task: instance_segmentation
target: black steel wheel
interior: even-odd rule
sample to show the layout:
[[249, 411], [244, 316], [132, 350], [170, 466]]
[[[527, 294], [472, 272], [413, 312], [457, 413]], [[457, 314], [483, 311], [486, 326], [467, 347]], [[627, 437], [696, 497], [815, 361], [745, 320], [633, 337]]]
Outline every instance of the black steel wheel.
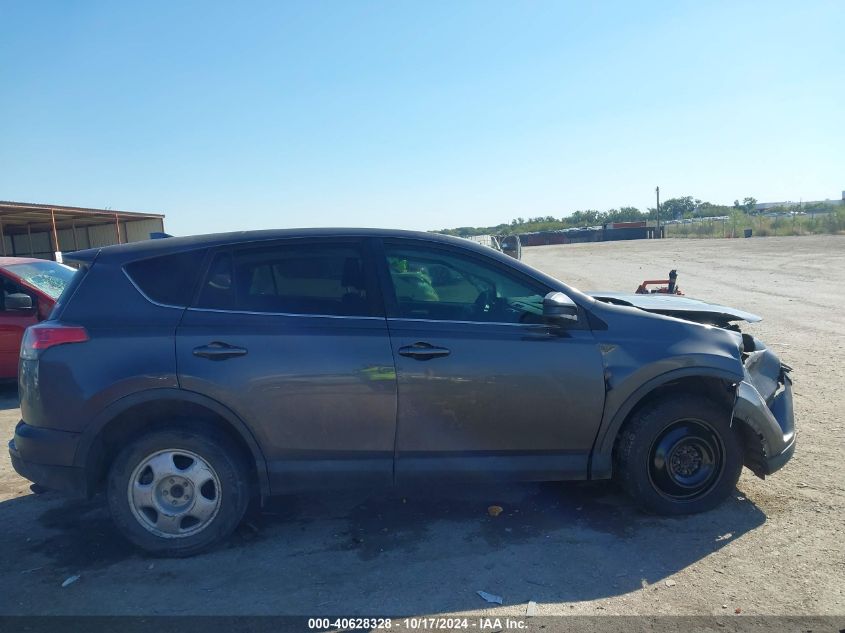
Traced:
[[635, 412], [620, 432], [615, 451], [615, 477], [626, 491], [647, 510], [661, 514], [685, 514], [706, 511], [716, 506], [734, 490], [744, 462], [740, 434], [732, 427], [730, 408], [701, 396], [678, 394], [650, 402]]
[[664, 430], [653, 442], [649, 456], [649, 476], [654, 487], [669, 498], [676, 500], [690, 500], [705, 494], [718, 479], [724, 465], [724, 450], [719, 436], [705, 421], [689, 419], [676, 422]]

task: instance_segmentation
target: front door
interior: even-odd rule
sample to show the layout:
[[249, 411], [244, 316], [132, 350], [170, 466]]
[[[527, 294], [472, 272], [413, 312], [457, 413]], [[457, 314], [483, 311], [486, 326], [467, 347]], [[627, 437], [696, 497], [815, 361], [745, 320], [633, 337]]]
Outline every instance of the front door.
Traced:
[[[26, 328], [38, 322], [37, 307], [37, 299], [32, 292], [25, 289], [14, 280], [0, 273], [0, 288], [2, 292], [0, 299], [0, 379], [17, 378], [17, 372], [21, 341]], [[5, 297], [11, 294], [27, 294], [32, 298], [33, 308], [25, 310], [6, 309]]]
[[399, 395], [396, 474], [399, 481], [417, 477], [447, 476], [452, 478], [541, 480], [586, 478], [590, 451], [601, 419], [605, 392], [601, 357], [591, 332], [582, 320], [570, 327], [545, 323], [542, 317], [542, 297], [551, 289], [501, 261], [468, 249], [410, 239], [384, 241], [381, 273], [388, 306], [388, 323], [396, 365]]
[[396, 379], [382, 302], [363, 240], [291, 240], [225, 248], [213, 254], [194, 305], [186, 311], [176, 337], [180, 387], [210, 396], [239, 415], [253, 432], [267, 459], [272, 492], [342, 484], [388, 484], [392, 481], [396, 406]]

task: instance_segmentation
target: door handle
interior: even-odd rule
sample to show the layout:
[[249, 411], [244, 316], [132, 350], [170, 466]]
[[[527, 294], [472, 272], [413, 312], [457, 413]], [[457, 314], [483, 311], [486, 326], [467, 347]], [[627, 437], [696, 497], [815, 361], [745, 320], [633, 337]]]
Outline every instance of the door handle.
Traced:
[[212, 342], [207, 345], [197, 347], [193, 349], [193, 355], [199, 357], [206, 358], [210, 360], [224, 360], [248, 354], [247, 349], [239, 347], [232, 346], [226, 343], [220, 342]]
[[398, 353], [403, 356], [413, 358], [417, 360], [429, 360], [435, 358], [448, 356], [451, 350], [441, 347], [436, 347], [428, 343], [422, 342], [417, 342], [412, 345], [399, 348]]

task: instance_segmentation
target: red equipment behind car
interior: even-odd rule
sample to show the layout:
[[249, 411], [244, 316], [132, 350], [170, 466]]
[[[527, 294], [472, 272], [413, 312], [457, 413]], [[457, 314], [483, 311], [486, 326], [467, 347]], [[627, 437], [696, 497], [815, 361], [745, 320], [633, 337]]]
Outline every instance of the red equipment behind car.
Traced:
[[[677, 271], [674, 269], [670, 271], [668, 280], [646, 280], [641, 283], [636, 290], [634, 294], [667, 294], [682, 295], [684, 294], [677, 285]], [[649, 286], [661, 284], [666, 284], [657, 288], [649, 289]]]

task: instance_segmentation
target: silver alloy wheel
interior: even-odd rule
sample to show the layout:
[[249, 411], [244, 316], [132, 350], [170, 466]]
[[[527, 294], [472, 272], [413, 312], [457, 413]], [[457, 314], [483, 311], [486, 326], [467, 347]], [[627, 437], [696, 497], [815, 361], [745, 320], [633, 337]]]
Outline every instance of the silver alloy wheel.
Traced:
[[216, 472], [203, 458], [191, 451], [180, 449], [165, 449], [149, 455], [138, 464], [129, 480], [127, 493], [130, 509], [137, 520], [147, 530], [161, 538], [182, 538], [196, 534], [208, 526], [214, 519], [219, 511], [221, 499], [221, 486]]

